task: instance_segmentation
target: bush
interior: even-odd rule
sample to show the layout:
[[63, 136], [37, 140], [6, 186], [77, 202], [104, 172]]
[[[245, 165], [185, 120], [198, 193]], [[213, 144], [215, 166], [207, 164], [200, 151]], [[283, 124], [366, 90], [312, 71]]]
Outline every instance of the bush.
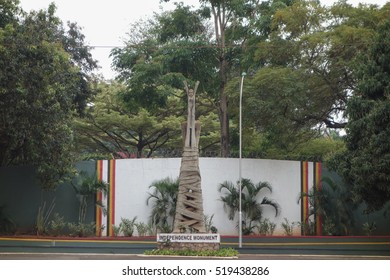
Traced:
[[274, 231], [276, 227], [276, 224], [272, 222], [267, 218], [263, 220], [257, 226], [260, 235], [273, 235]]
[[95, 234], [95, 230], [96, 226], [95, 223], [88, 223], [90, 224], [82, 223], [68, 223], [68, 227], [70, 232], [70, 235], [74, 237], [87, 237], [94, 236]]
[[292, 236], [293, 234], [293, 232], [295, 224], [296, 223], [292, 222], [291, 225], [289, 221], [287, 218], [284, 218], [284, 222], [282, 224], [283, 230], [284, 228], [284, 233], [288, 236]]
[[49, 235], [56, 236], [60, 235], [64, 233], [66, 227], [66, 223], [63, 216], [61, 216], [57, 213], [54, 213], [53, 218], [49, 223], [48, 230]]
[[145, 236], [149, 230], [149, 225], [146, 224], [142, 222], [138, 222], [140, 223], [136, 223], [135, 226], [137, 230], [138, 234], [138, 236]]
[[124, 236], [130, 237], [133, 236], [135, 224], [137, 217], [134, 217], [133, 220], [132, 220], [125, 218], [121, 218], [120, 228]]
[[206, 256], [227, 257], [237, 257], [238, 255], [238, 251], [232, 248], [221, 248], [223, 249], [215, 250], [205, 250], [197, 251], [186, 249], [188, 250], [179, 250], [165, 249], [161, 249], [149, 250], [144, 252], [145, 255], [168, 255], [189, 256]]

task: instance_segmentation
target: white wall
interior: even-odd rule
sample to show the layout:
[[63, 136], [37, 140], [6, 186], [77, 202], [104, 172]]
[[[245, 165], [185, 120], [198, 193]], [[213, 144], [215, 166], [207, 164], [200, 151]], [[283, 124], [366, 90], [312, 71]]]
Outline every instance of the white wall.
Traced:
[[[150, 215], [150, 206], [145, 205], [148, 197], [149, 187], [153, 181], [169, 177], [176, 179], [179, 175], [181, 158], [159, 158], [157, 159], [130, 159], [116, 160], [115, 181], [115, 224], [118, 226], [122, 217], [131, 219], [137, 215], [137, 221], [147, 223]], [[255, 183], [266, 181], [272, 185], [273, 189], [272, 194], [267, 190], [260, 194], [260, 198], [266, 196], [278, 202], [282, 208], [279, 216], [275, 218], [274, 210], [265, 208], [264, 216], [269, 218], [278, 225], [274, 235], [283, 234], [281, 224], [286, 217], [290, 222], [298, 222], [301, 218], [301, 208], [297, 202], [301, 187], [301, 166], [299, 161], [288, 161], [253, 159], [242, 159], [242, 177], [251, 179]], [[218, 190], [219, 184], [225, 181], [235, 182], [239, 179], [238, 159], [226, 158], [200, 158], [199, 165], [202, 178], [202, 188], [204, 204], [204, 215], [214, 215], [213, 223], [222, 235], [237, 235], [237, 221], [229, 221], [223, 208], [223, 204], [220, 200], [221, 195]], [[107, 167], [106, 163], [103, 168]]]

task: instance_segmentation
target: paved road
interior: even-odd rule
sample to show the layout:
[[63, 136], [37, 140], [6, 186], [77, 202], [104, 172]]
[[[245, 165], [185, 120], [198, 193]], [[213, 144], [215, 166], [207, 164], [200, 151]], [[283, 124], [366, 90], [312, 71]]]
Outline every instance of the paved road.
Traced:
[[[362, 259], [366, 260], [373, 259], [390, 259], [390, 237], [304, 237], [300, 238], [272, 237], [248, 237], [243, 239], [243, 248], [238, 248], [237, 237], [221, 237], [221, 247], [228, 247], [237, 248], [240, 253], [238, 259], [251, 260], [273, 260], [294, 259], [298, 260], [315, 259]], [[76, 259], [95, 260], [107, 259], [118, 260], [145, 259], [173, 259], [179, 257], [152, 257], [142, 255], [144, 251], [156, 248], [155, 238], [121, 239], [66, 239], [0, 238], [0, 259], [33, 259], [42, 260], [55, 259], [72, 260]], [[200, 259], [187, 257], [184, 259]]]
[[225, 258], [203, 257], [191, 257], [169, 256], [147, 256], [140, 254], [101, 254], [79, 253], [5, 253], [0, 253], [0, 260], [184, 260], [216, 260], [214, 259], [239, 260], [390, 260], [390, 256], [369, 256], [347, 255], [305, 255], [283, 254], [241, 254], [236, 258]]

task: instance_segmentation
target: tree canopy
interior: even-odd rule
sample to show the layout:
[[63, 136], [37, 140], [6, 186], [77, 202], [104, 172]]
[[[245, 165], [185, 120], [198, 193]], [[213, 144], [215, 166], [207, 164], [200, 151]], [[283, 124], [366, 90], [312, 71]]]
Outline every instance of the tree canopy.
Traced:
[[332, 166], [346, 178], [358, 200], [366, 203], [368, 212], [379, 210], [390, 200], [390, 146], [389, 142], [390, 132], [390, 22], [388, 18], [379, 24], [378, 33], [375, 37], [369, 52], [363, 56], [358, 74], [359, 78], [358, 91], [347, 103], [347, 112], [348, 120], [346, 142], [346, 151], [336, 157]]
[[0, 126], [0, 166], [29, 164], [37, 167], [39, 177], [46, 187], [51, 188], [70, 171], [73, 164], [72, 150], [73, 142], [71, 120], [74, 114], [82, 114], [88, 99], [93, 95], [89, 73], [96, 67], [96, 63], [92, 58], [89, 52], [89, 48], [84, 45], [84, 37], [76, 24], [70, 22], [66, 29], [60, 20], [55, 15], [56, 7], [52, 3], [47, 10], [33, 11], [27, 14], [18, 7], [18, 1], [6, 0], [0, 3], [0, 8], [2, 22], [0, 28], [0, 110], [1, 121]]

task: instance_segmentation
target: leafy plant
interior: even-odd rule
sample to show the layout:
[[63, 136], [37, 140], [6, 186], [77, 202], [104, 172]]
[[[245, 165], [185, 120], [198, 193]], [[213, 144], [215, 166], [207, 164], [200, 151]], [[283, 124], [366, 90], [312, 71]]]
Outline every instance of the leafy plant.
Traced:
[[284, 218], [284, 222], [282, 222], [282, 227], [284, 230], [285, 235], [290, 236], [294, 235], [293, 234], [295, 223], [296, 222], [292, 222], [291, 225], [289, 221], [287, 218]]
[[257, 228], [260, 235], [273, 235], [274, 231], [276, 227], [276, 224], [272, 222], [267, 218], [263, 220], [257, 225]]
[[315, 224], [316, 220], [311, 218], [317, 215], [322, 217], [322, 223], [323, 233], [327, 235], [348, 235], [350, 232], [354, 224], [354, 217], [353, 212], [356, 208], [356, 204], [353, 195], [347, 186], [345, 186], [330, 177], [323, 177], [321, 181], [322, 188], [313, 187], [308, 193], [301, 193], [298, 202], [305, 197], [308, 197], [309, 207], [309, 213], [302, 225], [306, 235], [315, 234]]
[[53, 218], [49, 223], [49, 229], [48, 231], [50, 235], [55, 236], [61, 235], [64, 231], [66, 227], [66, 223], [63, 216], [59, 215], [59, 213], [54, 213]]
[[46, 201], [44, 201], [42, 205], [39, 207], [37, 215], [36, 226], [36, 231], [37, 235], [42, 235], [46, 233], [47, 233], [48, 228], [47, 227], [49, 220], [49, 218], [55, 206], [55, 198], [53, 198], [53, 199], [47, 209], [46, 206]]
[[[88, 204], [89, 199], [90, 199], [100, 191], [106, 193], [108, 189], [108, 184], [100, 180], [95, 176], [90, 176], [85, 172], [80, 172], [80, 176], [76, 177], [75, 180], [76, 182], [72, 181], [71, 183], [74, 189], [79, 200], [79, 224], [83, 224], [85, 221]], [[105, 207], [101, 201], [96, 201], [96, 205], [102, 208], [105, 213]]]
[[157, 227], [157, 229], [160, 231], [158, 232], [165, 233], [171, 233], [172, 231], [172, 226], [168, 224], [164, 224], [162, 225]]
[[133, 236], [134, 231], [135, 227], [135, 222], [137, 218], [138, 217], [134, 217], [132, 220], [125, 218], [121, 218], [120, 228], [124, 236], [130, 237]]
[[376, 223], [374, 222], [367, 222], [363, 224], [363, 231], [364, 231], [366, 235], [371, 236], [372, 234], [376, 229]]
[[[258, 197], [264, 188], [272, 192], [272, 188], [270, 184], [266, 182], [259, 182], [258, 184], [254, 184], [250, 179], [242, 179], [241, 195], [242, 203], [242, 229], [244, 234], [252, 234], [258, 223], [260, 223], [263, 215], [263, 208], [269, 206], [275, 210], [275, 216], [279, 215], [280, 209], [279, 204], [273, 200], [270, 199], [264, 196], [260, 203]], [[227, 181], [219, 185], [219, 191], [226, 194], [220, 198], [224, 204], [224, 208], [228, 215], [229, 220], [233, 220], [236, 214], [239, 210], [239, 186]]]
[[148, 233], [149, 229], [149, 225], [146, 224], [142, 222], [138, 222], [140, 223], [135, 223], [135, 226], [137, 230], [138, 234], [138, 236], [144, 236]]
[[68, 227], [70, 232], [70, 236], [79, 237], [85, 237], [94, 236], [95, 234], [95, 230], [96, 226], [95, 223], [91, 222], [93, 223], [68, 223]]
[[117, 226], [113, 224], [112, 227], [114, 236], [119, 236], [121, 231], [121, 227], [119, 226]]
[[238, 251], [232, 248], [222, 248], [218, 250], [202, 250], [198, 251], [186, 249], [188, 250], [185, 250], [162, 249], [149, 250], [144, 252], [145, 255], [169, 255], [190, 256], [208, 256], [229, 257], [234, 257], [238, 256]]
[[315, 222], [309, 219], [305, 220], [307, 221], [302, 222], [298, 222], [297, 224], [301, 229], [303, 233], [303, 235], [315, 235]]
[[176, 210], [176, 206], [179, 183], [178, 179], [174, 180], [170, 178], [166, 178], [161, 180], [155, 181], [148, 187], [154, 191], [150, 194], [146, 202], [147, 204], [152, 203], [152, 211], [150, 217], [150, 222], [154, 227], [162, 232], [167, 233], [172, 232], [173, 221]]
[[213, 226], [213, 222], [214, 214], [210, 215], [212, 216], [204, 215], [204, 223], [206, 232], [208, 232], [208, 233], [212, 231], [212, 228], [216, 228]]

